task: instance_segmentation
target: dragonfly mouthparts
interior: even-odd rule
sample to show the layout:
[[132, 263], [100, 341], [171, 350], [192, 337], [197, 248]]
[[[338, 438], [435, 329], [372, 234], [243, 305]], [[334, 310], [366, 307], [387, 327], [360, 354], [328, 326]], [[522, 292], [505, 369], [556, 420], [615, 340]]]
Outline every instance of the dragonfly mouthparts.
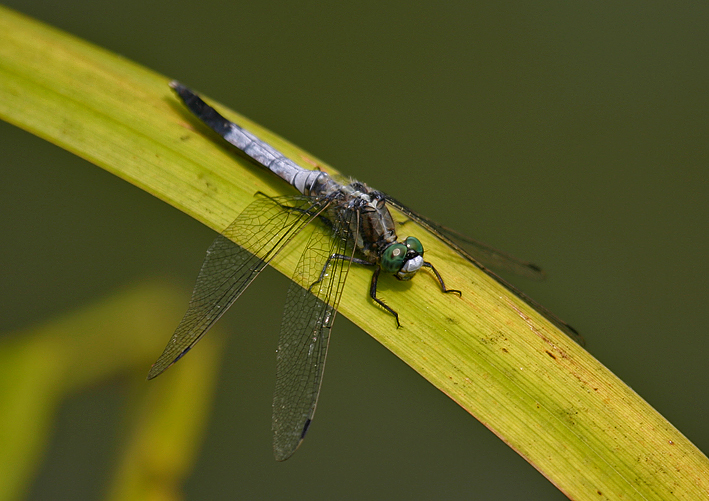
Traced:
[[400, 280], [410, 280], [418, 271], [422, 266], [424, 261], [422, 255], [417, 255], [413, 257], [406, 260], [400, 270], [394, 275]]

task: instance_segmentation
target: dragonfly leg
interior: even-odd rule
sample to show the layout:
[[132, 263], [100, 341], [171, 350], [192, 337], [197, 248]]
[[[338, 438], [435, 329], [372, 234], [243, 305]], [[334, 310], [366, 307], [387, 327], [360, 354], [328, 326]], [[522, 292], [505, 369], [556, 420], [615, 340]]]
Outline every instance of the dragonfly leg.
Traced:
[[260, 191], [255, 192], [255, 196], [258, 196], [266, 198], [272, 201], [276, 205], [282, 208], [283, 210], [295, 212], [309, 215], [314, 216], [318, 211], [314, 211], [291, 206], [280, 203], [277, 199], [264, 193]]
[[374, 264], [359, 258], [348, 256], [341, 254], [332, 254], [327, 260], [321, 271], [319, 278], [309, 286], [308, 291], [311, 292], [314, 286], [322, 282], [326, 274], [328, 268], [332, 260], [338, 260], [349, 261], [353, 263], [363, 265], [368, 265], [370, 266]]
[[398, 329], [400, 325], [398, 313], [386, 304], [380, 299], [376, 296], [378, 278], [381, 268], [377, 266], [372, 276], [371, 284], [370, 289], [370, 297], [378, 304], [387, 311], [394, 316], [397, 324]]
[[[264, 197], [269, 199], [284, 210], [295, 212], [312, 216], [318, 216], [319, 220], [333, 231], [335, 229], [332, 221], [327, 216], [323, 215], [323, 208], [315, 204], [311, 205], [311, 209], [304, 209], [282, 204], [272, 197], [258, 190], [254, 195]], [[330, 200], [327, 204], [331, 203]]]
[[447, 289], [443, 280], [439, 273], [432, 264], [428, 262], [424, 262], [423, 267], [430, 268], [434, 273], [440, 285], [443, 292], [446, 293], [454, 293], [462, 296], [461, 291], [452, 289]]

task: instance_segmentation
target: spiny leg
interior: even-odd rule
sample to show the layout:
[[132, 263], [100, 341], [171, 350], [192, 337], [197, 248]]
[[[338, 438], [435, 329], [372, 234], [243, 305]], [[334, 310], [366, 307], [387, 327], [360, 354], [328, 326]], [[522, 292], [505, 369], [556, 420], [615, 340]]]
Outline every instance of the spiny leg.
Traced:
[[381, 268], [377, 266], [372, 276], [371, 284], [370, 289], [370, 297], [378, 304], [387, 311], [394, 316], [397, 324], [398, 329], [400, 325], [398, 313], [376, 296], [377, 288], [377, 284], [378, 278]]
[[458, 290], [452, 289], [447, 289], [443, 280], [439, 273], [432, 264], [428, 262], [424, 262], [422, 266], [431, 269], [434, 273], [441, 287], [443, 293], [455, 293], [462, 297], [462, 292]]
[[362, 259], [335, 253], [329, 256], [325, 264], [322, 269], [319, 277], [316, 281], [312, 283], [308, 289], [309, 293], [317, 284], [322, 282], [325, 276], [331, 261], [337, 259], [351, 262], [357, 264], [371, 266], [375, 264]]
[[325, 199], [318, 201], [314, 199], [311, 205], [311, 209], [304, 209], [283, 204], [280, 204], [275, 198], [257, 190], [256, 195], [264, 197], [271, 200], [278, 205], [284, 210], [303, 214], [311, 216], [318, 216], [319, 220], [332, 230], [334, 230], [334, 224], [329, 218], [323, 215], [323, 208], [332, 203], [332, 200]]
[[270, 200], [284, 210], [299, 213], [306, 215], [313, 216], [320, 212], [319, 210], [314, 211], [308, 209], [304, 209], [280, 203], [276, 198], [266, 194], [260, 191], [255, 192], [255, 196], [259, 196]]

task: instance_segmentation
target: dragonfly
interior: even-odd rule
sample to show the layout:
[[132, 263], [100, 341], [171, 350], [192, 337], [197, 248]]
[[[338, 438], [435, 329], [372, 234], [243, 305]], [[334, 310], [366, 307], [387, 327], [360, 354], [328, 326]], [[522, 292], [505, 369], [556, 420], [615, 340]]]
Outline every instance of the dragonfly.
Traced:
[[510, 256], [427, 219], [390, 196], [355, 180], [339, 180], [320, 170], [305, 169], [268, 144], [238, 125], [226, 119], [198, 95], [177, 81], [172, 81], [169, 86], [195, 116], [252, 161], [276, 174], [296, 189], [300, 195], [275, 197], [256, 192], [255, 199], [215, 240], [209, 248], [199, 274], [186, 312], [163, 352], [149, 372], [148, 379], [153, 379], [185, 355], [229, 308], [267, 265], [307, 227], [314, 227], [297, 264], [287, 294], [277, 351], [276, 387], [274, 392], [272, 426], [274, 455], [279, 462], [290, 458], [302, 442], [313, 419], [321, 386], [332, 326], [351, 265], [365, 266], [373, 269], [368, 293], [374, 304], [392, 316], [399, 328], [399, 314], [379, 297], [377, 290], [380, 273], [386, 273], [404, 281], [410, 280], [422, 269], [428, 270], [444, 293], [460, 296], [460, 290], [449, 289], [433, 264], [425, 260], [422, 242], [412, 235], [399, 240], [389, 206], [417, 223], [453, 249], [461, 256], [499, 282], [543, 315], [573, 339], [583, 345], [583, 340], [576, 330], [487, 268], [493, 266], [535, 279], [543, 278], [544, 272], [536, 265]]

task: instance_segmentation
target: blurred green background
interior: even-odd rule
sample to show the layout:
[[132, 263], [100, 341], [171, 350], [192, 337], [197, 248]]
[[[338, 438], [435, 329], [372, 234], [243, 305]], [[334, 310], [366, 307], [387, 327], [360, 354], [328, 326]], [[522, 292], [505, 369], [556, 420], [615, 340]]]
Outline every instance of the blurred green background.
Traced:
[[[515, 280], [520, 287], [584, 333], [590, 351], [706, 452], [709, 448], [707, 297], [709, 118], [709, 4], [698, 2], [578, 2], [414, 3], [216, 2], [51, 2], [24, 0], [4, 3], [178, 80], [250, 117], [344, 172], [395, 196], [431, 218], [520, 257], [541, 263], [550, 275], [545, 284]], [[287, 279], [268, 269], [220, 322], [229, 335], [207, 435], [185, 489], [189, 499], [565, 499], [561, 493], [499, 439], [342, 316], [334, 331], [318, 413], [307, 441], [290, 461], [277, 465], [271, 453], [270, 419], [276, 344]], [[183, 284], [185, 304], [213, 233], [181, 213], [81, 159], [5, 123], [0, 123], [3, 180], [0, 184], [1, 286], [0, 332], [10, 333], [74, 310], [127, 284], [164, 276]], [[116, 449], [117, 415], [132, 402], [123, 380], [113, 380], [73, 396], [60, 407], [54, 436], [28, 499], [102, 499]], [[189, 356], [162, 377], [170, 378], [191, 360]], [[172, 330], [153, 333], [166, 343]]]

